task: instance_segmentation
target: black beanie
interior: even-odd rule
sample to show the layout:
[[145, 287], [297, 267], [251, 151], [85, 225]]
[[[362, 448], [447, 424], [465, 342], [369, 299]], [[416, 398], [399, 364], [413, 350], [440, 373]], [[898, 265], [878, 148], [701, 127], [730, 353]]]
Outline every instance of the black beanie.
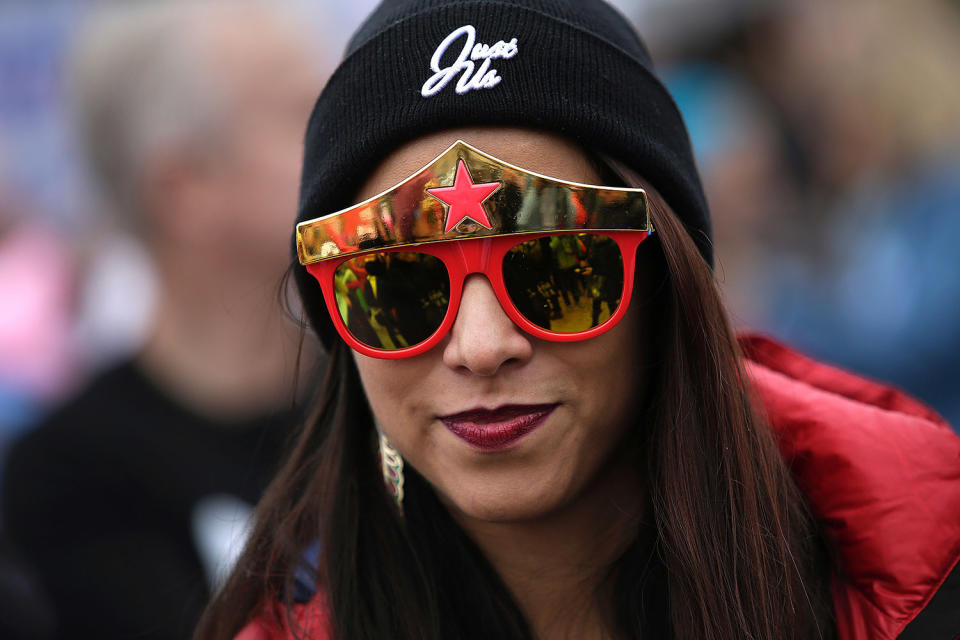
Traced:
[[[685, 225], [708, 264], [712, 262], [709, 214], [683, 121], [670, 95], [654, 74], [649, 54], [626, 19], [602, 0], [383, 0], [350, 40], [344, 58], [317, 100], [307, 128], [298, 222], [328, 214], [354, 204], [356, 193], [370, 172], [395, 148], [424, 134], [462, 126], [489, 125], [517, 126], [554, 132], [624, 163], [657, 189]], [[328, 347], [334, 334], [318, 284], [301, 266], [294, 273], [310, 321]]]

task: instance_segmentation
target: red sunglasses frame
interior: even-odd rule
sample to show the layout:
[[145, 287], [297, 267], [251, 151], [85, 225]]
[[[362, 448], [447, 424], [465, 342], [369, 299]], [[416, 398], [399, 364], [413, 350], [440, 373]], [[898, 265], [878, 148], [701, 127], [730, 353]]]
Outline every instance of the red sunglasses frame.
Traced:
[[[334, 275], [340, 264], [363, 254], [358, 253], [308, 264], [306, 268], [320, 284], [328, 312], [340, 336], [352, 349], [366, 356], [384, 359], [399, 359], [419, 355], [433, 348], [448, 334], [456, 319], [461, 299], [464, 281], [468, 275], [481, 274], [488, 279], [503, 310], [516, 325], [534, 337], [557, 342], [571, 342], [589, 339], [605, 333], [621, 320], [629, 306], [634, 282], [637, 248], [651, 233], [637, 230], [593, 231], [582, 230], [526, 234], [518, 234], [439, 242], [375, 250], [382, 252], [419, 252], [439, 258], [446, 267], [450, 281], [450, 299], [442, 322], [435, 332], [419, 344], [399, 349], [378, 349], [362, 343], [351, 334], [344, 323], [337, 306], [334, 285]], [[610, 238], [616, 242], [621, 252], [624, 275], [620, 302], [611, 317], [599, 325], [584, 331], [572, 333], [551, 332], [536, 325], [522, 315], [511, 300], [503, 280], [503, 260], [508, 251], [520, 243], [542, 237], [584, 233], [602, 235]]]

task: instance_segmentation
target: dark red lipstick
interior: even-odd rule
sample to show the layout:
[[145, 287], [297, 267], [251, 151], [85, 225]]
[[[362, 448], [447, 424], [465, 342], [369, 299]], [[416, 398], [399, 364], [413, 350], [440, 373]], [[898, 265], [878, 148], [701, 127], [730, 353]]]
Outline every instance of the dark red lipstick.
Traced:
[[489, 451], [503, 449], [511, 445], [541, 425], [557, 406], [555, 403], [543, 405], [505, 405], [495, 409], [484, 409], [480, 408], [440, 417], [445, 426], [455, 435], [476, 448]]

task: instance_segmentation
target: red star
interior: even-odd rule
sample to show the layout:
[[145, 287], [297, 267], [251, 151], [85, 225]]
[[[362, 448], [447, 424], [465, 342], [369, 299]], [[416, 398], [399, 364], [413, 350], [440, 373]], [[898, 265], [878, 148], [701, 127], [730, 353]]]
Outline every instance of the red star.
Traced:
[[502, 186], [502, 182], [497, 182], [474, 184], [463, 159], [458, 162], [457, 172], [453, 186], [427, 189], [427, 193], [449, 205], [445, 225], [445, 232], [449, 232], [463, 220], [468, 218], [491, 230], [492, 225], [487, 214], [482, 205], [485, 199]]

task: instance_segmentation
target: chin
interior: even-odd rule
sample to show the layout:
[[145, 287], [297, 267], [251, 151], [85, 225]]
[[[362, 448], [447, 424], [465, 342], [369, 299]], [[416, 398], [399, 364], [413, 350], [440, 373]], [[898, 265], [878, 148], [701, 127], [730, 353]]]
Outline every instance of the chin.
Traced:
[[560, 497], [554, 494], [546, 495], [540, 492], [526, 492], [519, 496], [516, 490], [492, 493], [488, 491], [479, 491], [458, 497], [450, 504], [464, 516], [471, 519], [487, 522], [506, 523], [535, 520], [548, 515], [560, 506]]

